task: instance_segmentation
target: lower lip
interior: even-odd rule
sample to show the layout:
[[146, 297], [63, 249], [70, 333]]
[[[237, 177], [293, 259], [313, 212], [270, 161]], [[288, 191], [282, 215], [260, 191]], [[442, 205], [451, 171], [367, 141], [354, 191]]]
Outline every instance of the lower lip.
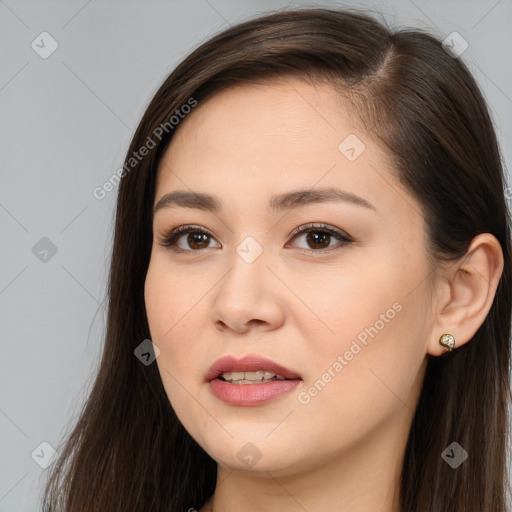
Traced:
[[301, 379], [279, 381], [275, 381], [259, 384], [232, 384], [217, 378], [210, 381], [210, 388], [213, 394], [219, 399], [229, 404], [234, 405], [249, 406], [262, 404], [270, 401], [295, 389], [302, 381]]

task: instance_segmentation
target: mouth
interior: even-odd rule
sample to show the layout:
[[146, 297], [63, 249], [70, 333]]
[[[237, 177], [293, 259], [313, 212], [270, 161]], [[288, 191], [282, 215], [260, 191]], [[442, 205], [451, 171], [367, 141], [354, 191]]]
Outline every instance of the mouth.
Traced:
[[250, 385], [275, 382], [276, 381], [303, 380], [298, 373], [262, 356], [252, 354], [246, 356], [239, 360], [232, 356], [226, 356], [219, 359], [210, 367], [205, 379], [209, 382], [216, 379], [235, 385]]
[[217, 377], [218, 379], [229, 383], [238, 385], [247, 384], [258, 384], [277, 381], [292, 380], [296, 379], [288, 379], [282, 376], [269, 371], [258, 370], [254, 372], [227, 372], [223, 373]]
[[252, 354], [246, 356], [239, 360], [232, 356], [226, 356], [216, 361], [207, 372], [206, 379], [214, 396], [231, 406], [256, 406], [265, 404], [290, 393], [294, 390], [303, 385], [303, 380], [298, 373], [262, 356]]

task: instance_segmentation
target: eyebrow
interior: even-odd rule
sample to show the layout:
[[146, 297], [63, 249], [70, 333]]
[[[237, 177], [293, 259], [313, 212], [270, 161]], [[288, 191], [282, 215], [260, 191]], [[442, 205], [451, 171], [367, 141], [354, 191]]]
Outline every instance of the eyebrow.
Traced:
[[[332, 188], [300, 190], [293, 191], [272, 196], [269, 201], [268, 205], [271, 212], [277, 213], [285, 210], [297, 208], [312, 204], [330, 202], [345, 202], [377, 211], [375, 207], [368, 201], [358, 196], [346, 191], [331, 187]], [[220, 212], [222, 208], [222, 202], [220, 199], [205, 193], [185, 191], [178, 190], [165, 194], [157, 203], [153, 209], [153, 214], [164, 208], [176, 206], [177, 207], [192, 208], [212, 212]]]

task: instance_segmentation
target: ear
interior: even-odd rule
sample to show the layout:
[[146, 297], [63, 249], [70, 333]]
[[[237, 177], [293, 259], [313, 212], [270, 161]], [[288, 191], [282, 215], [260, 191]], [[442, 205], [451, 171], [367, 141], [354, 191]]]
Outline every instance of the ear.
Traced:
[[443, 333], [451, 333], [455, 339], [455, 350], [469, 341], [483, 323], [493, 303], [497, 287], [502, 274], [504, 264], [502, 248], [498, 240], [489, 233], [483, 233], [476, 236], [472, 241], [465, 255], [456, 262], [441, 271], [441, 275], [435, 285], [435, 308], [433, 312], [435, 316], [428, 342], [428, 353], [434, 356], [442, 355], [448, 350], [439, 344], [439, 339]]

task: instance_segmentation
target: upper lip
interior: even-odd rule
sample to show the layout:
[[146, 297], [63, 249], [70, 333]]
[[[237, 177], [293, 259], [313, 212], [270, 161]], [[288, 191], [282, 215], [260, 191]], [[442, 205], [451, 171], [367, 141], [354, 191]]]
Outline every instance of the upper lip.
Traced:
[[206, 380], [210, 381], [216, 378], [223, 373], [228, 372], [245, 372], [262, 370], [266, 371], [270, 371], [289, 379], [295, 379], [300, 378], [299, 374], [291, 370], [286, 368], [279, 364], [262, 356], [253, 354], [249, 354], [240, 359], [233, 356], [225, 356], [220, 358], [211, 365], [206, 376]]

